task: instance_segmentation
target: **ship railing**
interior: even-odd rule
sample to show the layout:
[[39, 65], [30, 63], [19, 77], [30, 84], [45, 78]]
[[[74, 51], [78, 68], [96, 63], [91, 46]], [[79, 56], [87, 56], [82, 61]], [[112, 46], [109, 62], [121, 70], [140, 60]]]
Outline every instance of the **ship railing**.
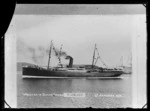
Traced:
[[28, 65], [22, 67], [34, 68], [42, 70], [46, 69], [45, 68], [35, 65], [34, 66]]

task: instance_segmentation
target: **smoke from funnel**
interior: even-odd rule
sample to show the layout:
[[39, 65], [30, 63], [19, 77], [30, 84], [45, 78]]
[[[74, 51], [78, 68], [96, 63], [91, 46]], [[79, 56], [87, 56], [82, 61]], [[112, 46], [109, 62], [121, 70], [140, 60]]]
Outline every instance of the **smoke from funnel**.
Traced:
[[53, 47], [54, 53], [55, 51], [55, 56], [60, 57], [66, 57], [67, 55], [68, 54], [64, 51], [61, 51], [61, 53], [59, 49]]
[[[46, 62], [48, 61], [46, 61], [49, 54], [50, 49], [49, 48], [49, 47], [46, 48], [42, 46], [32, 47], [34, 46], [29, 45], [26, 43], [25, 43], [23, 39], [19, 39], [22, 37], [18, 37], [17, 40], [17, 54], [22, 58], [20, 59], [25, 61], [23, 62], [29, 61], [29, 60], [34, 63], [37, 64], [44, 64], [42, 65], [46, 64], [44, 65], [48, 64]], [[67, 56], [69, 55], [64, 51], [61, 51], [61, 53], [59, 49], [55, 48], [55, 50], [51, 50], [54, 52], [51, 54], [55, 54], [55, 57], [65, 57], [63, 58], [69, 57], [68, 59], [70, 59], [69, 65], [69, 67], [72, 67], [73, 61], [74, 60], [69, 58], [73, 58], [71, 56]]]
[[44, 61], [45, 57], [46, 56], [47, 56], [49, 52], [49, 49], [42, 46], [33, 47], [24, 42], [24, 41], [22, 38], [21, 40], [19, 36], [17, 39], [17, 55], [21, 57], [21, 61], [24, 60], [24, 62], [29, 61], [29, 60], [34, 63], [37, 64], [41, 64], [41, 62], [44, 66], [45, 63]]

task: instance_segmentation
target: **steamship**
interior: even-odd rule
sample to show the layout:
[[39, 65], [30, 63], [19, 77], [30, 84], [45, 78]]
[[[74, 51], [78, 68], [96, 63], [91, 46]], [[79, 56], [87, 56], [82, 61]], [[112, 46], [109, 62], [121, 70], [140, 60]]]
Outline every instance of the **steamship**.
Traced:
[[[23, 78], [60, 78], [77, 77], [118, 77], [124, 73], [120, 70], [113, 68], [114, 69], [109, 68], [105, 68], [96, 66], [96, 63], [99, 58], [100, 60], [99, 52], [96, 60], [95, 55], [95, 54], [97, 50], [96, 45], [97, 44], [95, 44], [93, 56], [92, 65], [73, 65], [73, 59], [72, 57], [67, 55], [65, 58], [65, 59], [69, 59], [69, 64], [67, 65], [61, 64], [61, 60], [60, 58], [62, 46], [60, 49], [59, 55], [56, 51], [54, 46], [51, 40], [51, 43], [49, 53], [48, 64], [47, 68], [45, 68], [37, 66], [24, 66], [23, 69]], [[57, 67], [50, 67], [51, 51], [53, 49], [55, 53], [58, 57], [59, 63]], [[105, 66], [107, 65], [103, 62], [103, 63]]]

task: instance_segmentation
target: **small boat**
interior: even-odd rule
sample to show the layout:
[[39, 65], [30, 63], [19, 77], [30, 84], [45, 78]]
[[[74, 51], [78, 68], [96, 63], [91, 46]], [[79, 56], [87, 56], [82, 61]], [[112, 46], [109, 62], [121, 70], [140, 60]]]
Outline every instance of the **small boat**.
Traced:
[[[121, 75], [122, 75], [123, 72], [121, 70], [106, 68], [99, 67], [95, 65], [98, 59], [100, 58], [99, 53], [97, 58], [95, 61], [95, 51], [97, 50], [96, 45], [95, 43], [95, 46], [93, 56], [92, 65], [73, 65], [73, 59], [72, 57], [67, 55], [67, 56], [64, 58], [69, 59], [69, 63], [70, 64], [66, 65], [61, 64], [61, 60], [59, 55], [58, 57], [59, 63], [57, 67], [50, 67], [51, 50], [53, 49], [57, 54], [55, 55], [58, 55], [58, 52], [56, 52], [55, 48], [51, 40], [51, 43], [49, 53], [48, 65], [47, 68], [43, 68], [38, 66], [24, 66], [23, 69], [23, 78], [60, 78], [77, 77], [79, 78], [84, 77], [117, 77]], [[104, 62], [102, 63], [105, 65], [107, 65]], [[61, 49], [60, 52], [61, 54]]]

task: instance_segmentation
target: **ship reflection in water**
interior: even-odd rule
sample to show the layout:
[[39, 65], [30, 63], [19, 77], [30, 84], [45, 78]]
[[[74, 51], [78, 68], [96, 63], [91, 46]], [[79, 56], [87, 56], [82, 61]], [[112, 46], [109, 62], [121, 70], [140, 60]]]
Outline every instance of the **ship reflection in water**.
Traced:
[[35, 78], [29, 79], [22, 79], [22, 71], [18, 71], [17, 80], [17, 85], [18, 90], [17, 101], [18, 108], [84, 108], [88, 107], [99, 108], [122, 108], [131, 107], [132, 103], [131, 98], [131, 76], [133, 75], [121, 75], [122, 78], [115, 79], [111, 78], [112, 79], [88, 78], [75, 79], [68, 78], [62, 79], [64, 78], [58, 79], [59, 78], [55, 79], [54, 78], [48, 79], [42, 79], [38, 78], [34, 79]]

